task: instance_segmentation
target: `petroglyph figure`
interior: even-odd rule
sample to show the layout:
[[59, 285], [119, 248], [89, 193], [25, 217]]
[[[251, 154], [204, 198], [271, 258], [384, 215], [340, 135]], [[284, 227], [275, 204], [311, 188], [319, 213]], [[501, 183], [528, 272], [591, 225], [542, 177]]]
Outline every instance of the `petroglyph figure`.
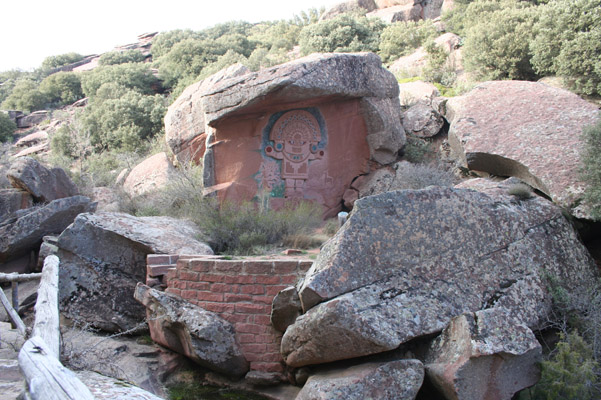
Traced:
[[302, 198], [305, 182], [308, 178], [308, 168], [310, 160], [323, 158], [324, 151], [318, 149], [318, 145], [321, 140], [321, 132], [318, 122], [311, 113], [301, 110], [295, 110], [284, 113], [275, 123], [270, 133], [269, 138], [275, 145], [265, 147], [266, 154], [271, 157], [282, 160], [281, 171], [281, 176], [285, 183], [285, 198]]

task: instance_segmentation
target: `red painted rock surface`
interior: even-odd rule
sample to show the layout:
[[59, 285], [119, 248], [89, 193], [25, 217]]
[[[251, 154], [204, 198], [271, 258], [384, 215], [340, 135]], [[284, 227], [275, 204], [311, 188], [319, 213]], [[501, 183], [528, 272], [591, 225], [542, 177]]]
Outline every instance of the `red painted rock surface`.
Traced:
[[575, 216], [586, 217], [588, 213], [583, 209], [574, 209], [580, 198], [584, 186], [579, 177], [582, 128], [595, 122], [598, 117], [598, 107], [567, 91], [539, 83], [518, 81], [496, 81], [482, 83], [464, 96], [453, 98], [447, 102], [447, 118], [450, 122], [449, 143], [462, 164], [470, 169], [483, 171], [500, 176], [515, 176], [551, 197], [557, 204], [570, 209]]

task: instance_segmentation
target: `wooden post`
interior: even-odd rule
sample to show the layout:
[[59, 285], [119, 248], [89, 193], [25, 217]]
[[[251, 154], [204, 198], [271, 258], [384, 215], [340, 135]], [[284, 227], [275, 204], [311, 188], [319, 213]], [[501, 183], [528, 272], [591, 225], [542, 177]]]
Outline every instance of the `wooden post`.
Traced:
[[58, 359], [60, 355], [60, 334], [59, 319], [58, 296], [59, 258], [53, 255], [47, 257], [44, 262], [42, 273], [42, 277], [38, 291], [38, 295], [35, 307], [35, 320], [32, 333], [32, 336], [39, 336], [47, 343], [49, 348]]
[[0, 301], [3, 305], [11, 319], [14, 323], [16, 327], [23, 336], [27, 335], [26, 334], [26, 329], [25, 325], [21, 319], [18, 314], [13, 308], [10, 303], [3, 290], [0, 287]]
[[26, 379], [30, 398], [34, 400], [93, 400], [94, 398], [90, 391], [77, 377], [74, 373], [62, 365], [42, 338], [38, 336], [34, 336], [25, 342], [19, 353], [18, 359], [20, 367]]

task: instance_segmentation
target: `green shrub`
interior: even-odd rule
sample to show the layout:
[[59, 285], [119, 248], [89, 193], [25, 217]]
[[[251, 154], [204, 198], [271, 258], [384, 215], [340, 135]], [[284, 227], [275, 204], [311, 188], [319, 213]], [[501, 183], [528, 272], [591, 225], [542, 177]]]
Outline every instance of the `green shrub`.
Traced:
[[417, 22], [396, 22], [389, 25], [384, 28], [381, 35], [379, 49], [379, 54], [384, 62], [389, 62], [397, 59], [402, 56], [409, 54], [414, 50], [421, 46], [429, 39], [433, 39], [437, 33], [435, 26], [431, 20], [425, 20]]
[[0, 111], [0, 142], [5, 143], [3, 142], [8, 142], [12, 141], [14, 132], [16, 131], [17, 127], [14, 121], [8, 117], [8, 115]]
[[84, 56], [80, 54], [73, 52], [63, 54], [54, 56], [50, 56], [44, 59], [41, 65], [40, 69], [44, 75], [49, 74], [52, 70], [83, 60]]
[[530, 63], [530, 55], [529, 43], [533, 37], [533, 28], [537, 15], [535, 7], [524, 7], [524, 2], [506, 0], [498, 3], [506, 5], [506, 7], [495, 11], [488, 12], [478, 18], [476, 23], [467, 29], [464, 42], [463, 53], [466, 70], [475, 72], [478, 78], [490, 80], [499, 79], [534, 79], [536, 75]]
[[83, 91], [87, 97], [94, 97], [101, 86], [108, 83], [116, 84], [135, 91], [142, 94], [153, 94], [160, 85], [159, 80], [153, 75], [149, 64], [131, 63], [102, 66], [88, 72], [82, 74], [81, 83]]
[[592, 215], [597, 220], [601, 220], [601, 115], [599, 120], [595, 125], [588, 127], [583, 130], [582, 138], [584, 143], [581, 159], [582, 165], [582, 177], [586, 185], [584, 196], [585, 203], [590, 207]]
[[151, 53], [154, 60], [156, 60], [169, 52], [175, 44], [187, 39], [200, 39], [200, 33], [189, 30], [174, 30], [161, 33], [154, 37], [151, 46]]
[[46, 77], [40, 84], [39, 89], [45, 96], [47, 101], [51, 107], [61, 107], [65, 105], [71, 104], [84, 97], [81, 86], [80, 76], [72, 72], [59, 72]]
[[[432, 39], [425, 44], [425, 49], [427, 53], [427, 64], [423, 71], [423, 75], [426, 80], [435, 83], [437, 83], [447, 88], [452, 87], [456, 79], [456, 73], [454, 68], [449, 61], [449, 54], [442, 46], [437, 45]], [[442, 94], [441, 90], [441, 95], [446, 96], [446, 94]]]
[[2, 108], [8, 110], [19, 110], [27, 113], [44, 109], [48, 101], [46, 95], [40, 90], [38, 82], [29, 78], [23, 78], [18, 80], [10, 94], [4, 101], [2, 104]]
[[379, 49], [380, 34], [385, 25], [379, 18], [369, 18], [352, 14], [342, 14], [331, 19], [319, 22], [315, 24], [305, 26], [300, 32], [299, 43], [302, 55], [306, 55], [315, 52], [349, 52], [370, 51], [375, 52]]
[[2, 104], [11, 93], [18, 80], [27, 76], [31, 74], [18, 70], [11, 70], [9, 71], [0, 72], [0, 104]]
[[139, 50], [129, 50], [125, 51], [113, 51], [102, 54], [99, 59], [99, 65], [104, 66], [109, 65], [113, 65], [129, 63], [139, 63], [145, 60], [146, 56], [142, 54]]
[[114, 83], [105, 83], [97, 89], [97, 97], [91, 100], [89, 104], [78, 117], [82, 125], [82, 129], [88, 133], [91, 143], [97, 150], [118, 149], [130, 151], [143, 151], [147, 148], [148, 140], [161, 133], [163, 129], [163, 119], [166, 112], [165, 100], [161, 95], [147, 96]]
[[561, 333], [561, 340], [557, 345], [555, 351], [549, 359], [542, 362], [542, 369], [541, 380], [519, 398], [523, 400], [548, 400], [555, 399], [578, 400], [589, 400], [598, 399], [601, 394], [599, 387], [600, 382], [596, 372], [599, 368], [599, 364], [594, 359], [592, 349], [577, 332], [573, 332], [568, 335]]
[[403, 158], [407, 161], [414, 163], [419, 163], [423, 162], [427, 154], [431, 152], [430, 148], [431, 142], [426, 139], [423, 139], [411, 134], [407, 134], [406, 139], [406, 143], [403, 149]]
[[237, 63], [247, 64], [248, 62], [247, 58], [241, 54], [237, 53], [233, 50], [229, 50], [223, 55], [218, 57], [217, 61], [214, 62], [204, 67], [198, 77], [199, 80], [204, 79], [209, 76], [225, 68]]
[[544, 75], [556, 74], [564, 77], [569, 86], [579, 93], [590, 94], [601, 94], [601, 60], [599, 56], [601, 52], [601, 0], [553, 0], [544, 5], [539, 7], [540, 18], [534, 27], [534, 37], [530, 44], [532, 55], [532, 63], [537, 73]]

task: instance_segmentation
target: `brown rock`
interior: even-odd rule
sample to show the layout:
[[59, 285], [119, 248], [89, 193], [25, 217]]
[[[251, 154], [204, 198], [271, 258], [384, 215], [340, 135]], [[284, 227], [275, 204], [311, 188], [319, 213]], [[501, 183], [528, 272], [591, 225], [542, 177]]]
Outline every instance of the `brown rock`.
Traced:
[[110, 332], [121, 331], [136, 328], [144, 321], [145, 309], [133, 299], [133, 293], [137, 282], [144, 282], [146, 278], [146, 255], [151, 254], [213, 254], [212, 250], [205, 244], [194, 239], [201, 233], [192, 222], [165, 217], [135, 217], [121, 213], [102, 212], [94, 214], [81, 214], [75, 220], [58, 238], [58, 256], [61, 260], [59, 292], [61, 311], [65, 316]]
[[334, 18], [338, 15], [354, 11], [360, 11], [367, 12], [375, 10], [377, 6], [374, 0], [349, 0], [335, 5], [329, 9], [321, 16], [320, 21]]
[[162, 152], [154, 155], [143, 161], [132, 169], [125, 180], [123, 186], [123, 190], [132, 197], [141, 195], [162, 189], [170, 180], [175, 171], [173, 166], [168, 158], [166, 153]]
[[48, 118], [48, 111], [42, 110], [36, 111], [31, 113], [27, 115], [21, 116], [17, 118], [17, 127], [21, 129], [22, 128], [30, 128], [35, 125], [39, 124]]
[[311, 376], [297, 396], [295, 400], [362, 400], [367, 399], [390, 400], [414, 400], [422, 384], [424, 376], [424, 368], [421, 362], [417, 360], [398, 360], [384, 363], [367, 363], [344, 369], [333, 370]]
[[424, 102], [420, 102], [407, 109], [402, 115], [402, 121], [405, 131], [421, 138], [429, 138], [438, 134], [444, 125], [444, 118], [428, 103]]
[[420, 2], [423, 4], [422, 19], [433, 19], [437, 18], [441, 16], [441, 10], [443, 6], [444, 0], [429, 0]]
[[6, 174], [13, 187], [22, 189], [30, 193], [37, 202], [48, 202], [57, 199], [74, 196], [78, 194], [78, 189], [67, 175], [63, 169], [59, 168], [48, 169], [34, 159], [29, 157], [24, 157], [15, 160]]
[[116, 212], [120, 211], [120, 199], [118, 194], [116, 190], [112, 188], [108, 187], [94, 187], [92, 191], [91, 197], [93, 201], [97, 202], [97, 211]]
[[398, 74], [403, 74], [409, 76], [420, 76], [427, 65], [427, 54], [426, 50], [422, 47], [420, 47], [411, 54], [401, 57], [395, 61], [390, 65], [388, 69], [393, 73]]
[[277, 294], [272, 301], [271, 322], [274, 328], [280, 332], [284, 332], [288, 326], [292, 324], [301, 313], [302, 309], [298, 293], [295, 287], [288, 287]]
[[421, 20], [423, 11], [422, 5], [418, 3], [414, 4], [410, 3], [405, 5], [399, 5], [378, 9], [367, 14], [368, 17], [375, 17], [379, 18], [386, 23], [416, 21]]
[[249, 363], [244, 357], [235, 337], [234, 327], [216, 314], [205, 310], [174, 295], [153, 289], [138, 282], [134, 295], [136, 300], [143, 304], [147, 308], [149, 326], [152, 339], [156, 342], [178, 353], [183, 354], [202, 366], [229, 376], [238, 377], [245, 375], [249, 368]]
[[551, 197], [553, 201], [580, 217], [588, 217], [585, 207], [578, 207], [584, 185], [580, 179], [579, 162], [582, 145], [580, 133], [583, 127], [594, 123], [599, 117], [598, 107], [583, 100], [573, 93], [534, 82], [510, 81], [484, 82], [462, 97], [450, 98], [447, 104], [447, 119], [450, 123], [449, 142], [454, 153], [461, 164], [473, 170], [484, 171], [497, 176], [514, 176]]
[[16, 189], [0, 189], [0, 224], [13, 213], [19, 210], [28, 208], [33, 205], [33, 200], [31, 196], [28, 192], [22, 190]]
[[509, 400], [519, 391], [535, 384], [540, 378], [539, 364], [542, 357], [542, 350], [532, 331], [504, 308], [494, 308], [461, 315], [454, 318], [432, 345], [427, 357], [426, 368], [429, 378], [438, 389], [449, 399], [482, 400]]
[[40, 144], [40, 142], [48, 141], [48, 133], [44, 131], [38, 131], [25, 136], [17, 141], [15, 144], [16, 147], [29, 147]]
[[413, 81], [415, 82], [399, 83], [399, 98], [402, 106], [409, 106], [420, 101], [426, 100], [428, 101], [440, 94], [437, 88], [432, 83], [421, 81]]
[[[356, 202], [349, 219], [333, 238], [326, 242], [299, 290], [300, 299], [305, 312], [286, 331], [283, 337], [281, 350], [287, 364], [295, 367], [361, 356], [391, 350], [412, 339], [442, 330], [452, 318], [465, 312], [474, 312], [483, 308], [505, 307], [532, 329], [540, 327], [547, 318], [552, 299], [541, 276], [545, 274], [560, 277], [567, 290], [595, 280], [598, 273], [592, 259], [559, 208], [541, 197], [517, 202], [512, 196], [462, 189], [430, 187], [426, 189], [390, 192], [361, 199]], [[457, 238], [478, 238], [469, 241]]]
[[50, 150], [50, 146], [48, 142], [44, 142], [46, 143], [41, 143], [37, 145], [26, 148], [17, 153], [12, 157], [17, 158], [48, 152]]

